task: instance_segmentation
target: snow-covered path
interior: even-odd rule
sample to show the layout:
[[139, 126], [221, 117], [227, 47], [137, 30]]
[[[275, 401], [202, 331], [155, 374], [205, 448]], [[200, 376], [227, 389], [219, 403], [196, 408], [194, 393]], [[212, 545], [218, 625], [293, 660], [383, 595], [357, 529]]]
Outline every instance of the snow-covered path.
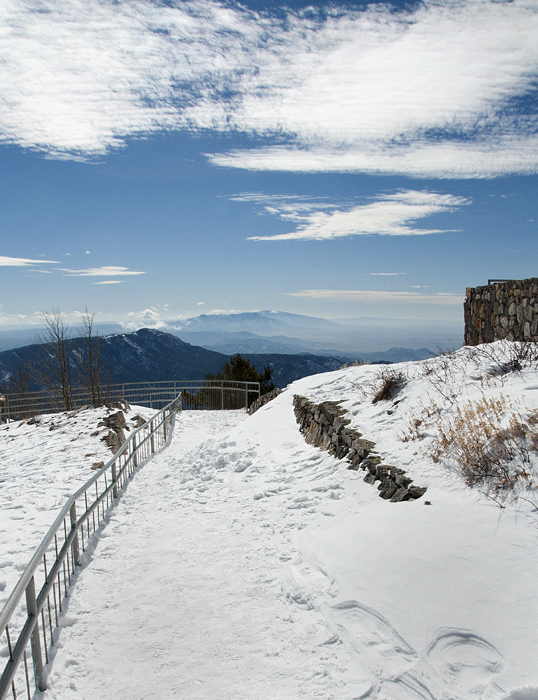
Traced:
[[173, 697], [192, 699], [330, 697], [333, 682], [318, 665], [327, 655], [322, 647], [315, 653], [302, 647], [291, 619], [288, 600], [281, 596], [281, 582], [275, 575], [274, 560], [286, 555], [279, 551], [283, 539], [268, 513], [259, 508], [254, 518], [252, 491], [235, 482], [204, 490], [203, 483], [193, 490], [189, 472], [197, 461], [198, 443], [246, 418], [244, 413], [190, 413], [180, 415], [171, 447], [145, 466], [131, 483], [92, 552], [87, 554], [69, 605], [46, 697], [62, 699], [125, 698], [130, 700]]

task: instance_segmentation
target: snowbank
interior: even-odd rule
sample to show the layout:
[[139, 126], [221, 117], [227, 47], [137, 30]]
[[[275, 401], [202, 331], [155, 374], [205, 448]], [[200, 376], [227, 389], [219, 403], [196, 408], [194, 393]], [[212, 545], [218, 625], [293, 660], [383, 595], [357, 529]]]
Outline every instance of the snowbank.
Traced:
[[[92, 476], [92, 466], [109, 460], [112, 454], [101, 438], [111, 431], [104, 426], [97, 427], [103, 419], [114, 412], [102, 407], [39, 416], [33, 419], [0, 425], [0, 608], [4, 604], [18, 579], [67, 498]], [[138, 414], [147, 420], [155, 411], [144, 407], [134, 406], [125, 413], [127, 424], [133, 426], [132, 418]]]

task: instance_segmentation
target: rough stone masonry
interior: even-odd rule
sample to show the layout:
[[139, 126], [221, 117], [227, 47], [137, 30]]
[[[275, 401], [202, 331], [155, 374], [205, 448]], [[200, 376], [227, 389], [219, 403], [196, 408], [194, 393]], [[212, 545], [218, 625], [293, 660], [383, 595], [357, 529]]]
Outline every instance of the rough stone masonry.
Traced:
[[346, 416], [346, 411], [339, 406], [340, 402], [328, 401], [316, 405], [305, 397], [294, 395], [294, 412], [301, 431], [307, 443], [319, 447], [340, 459], [347, 457], [349, 461], [349, 469], [357, 471], [361, 469], [367, 472], [364, 481], [372, 485], [378, 482], [379, 495], [384, 499], [396, 502], [417, 500], [426, 492], [426, 488], [415, 486], [404, 470], [390, 465], [381, 464], [382, 460], [378, 454], [374, 453], [375, 443], [362, 438], [362, 434], [349, 426], [351, 422]]
[[464, 317], [465, 321], [464, 344], [473, 346], [505, 339], [513, 341], [538, 341], [538, 278], [494, 282], [490, 284], [473, 288], [467, 288], [464, 306]]

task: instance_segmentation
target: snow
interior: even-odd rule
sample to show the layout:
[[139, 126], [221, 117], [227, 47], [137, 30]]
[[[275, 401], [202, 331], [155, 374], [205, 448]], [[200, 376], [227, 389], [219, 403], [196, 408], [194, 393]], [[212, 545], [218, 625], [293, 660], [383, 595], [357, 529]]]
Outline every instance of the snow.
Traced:
[[[179, 698], [187, 700], [331, 699], [414, 700], [538, 700], [538, 515], [532, 479], [517, 484], [514, 493], [500, 505], [480, 489], [467, 487], [450, 459], [436, 463], [426, 455], [441, 419], [469, 400], [502, 396], [525, 417], [538, 407], [538, 372], [534, 369], [498, 374], [490, 359], [464, 348], [455, 354], [448, 378], [442, 359], [392, 366], [403, 373], [406, 381], [392, 401], [371, 404], [371, 392], [381, 370], [374, 366], [352, 367], [299, 380], [250, 418], [243, 412], [185, 412], [179, 415], [171, 444], [138, 471], [86, 552], [62, 620], [52, 663], [47, 666], [48, 691], [35, 697], [60, 700]], [[89, 461], [101, 459], [99, 436], [90, 437], [95, 411], [86, 411], [49, 433], [47, 416], [41, 427], [15, 424], [1, 430], [3, 488], [2, 527], [2, 560], [13, 563], [0, 570], [5, 582], [4, 598], [59, 507], [54, 505], [88, 476]], [[313, 401], [339, 400], [365, 438], [373, 440], [384, 461], [407, 470], [416, 485], [429, 487], [422, 500], [392, 504], [379, 498], [377, 489], [363, 482], [364, 472], [347, 470], [348, 463], [306, 444], [293, 415], [293, 394], [305, 395]], [[402, 441], [410, 418], [434, 401], [441, 413], [423, 421], [419, 439]], [[527, 469], [536, 475], [537, 456], [532, 452]]]
[[[0, 424], [0, 606], [4, 605], [12, 589], [67, 498], [92, 476], [92, 465], [109, 460], [113, 455], [100, 439], [110, 430], [98, 425], [107, 415], [118, 410], [109, 411], [105, 408], [94, 408], [40, 416], [33, 422], [22, 421], [8, 424]], [[144, 407], [134, 406], [126, 412], [127, 425], [135, 426], [131, 419], [138, 414], [148, 420], [156, 411]]]

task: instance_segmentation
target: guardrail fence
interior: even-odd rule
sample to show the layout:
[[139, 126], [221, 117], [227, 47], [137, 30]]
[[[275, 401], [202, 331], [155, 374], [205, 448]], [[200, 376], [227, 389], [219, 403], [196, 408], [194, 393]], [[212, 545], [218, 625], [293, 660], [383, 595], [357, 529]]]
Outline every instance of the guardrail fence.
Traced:
[[10, 694], [14, 700], [24, 694], [31, 700], [33, 689], [41, 691], [46, 689], [44, 666], [49, 660], [49, 653], [55, 642], [62, 612], [76, 568], [81, 562], [81, 554], [85, 549], [92, 534], [96, 532], [111, 506], [137, 466], [168, 443], [174, 426], [177, 412], [181, 410], [182, 396], [178, 396], [149, 421], [134, 431], [109, 462], [68, 499], [19, 580], [0, 614], [0, 659], [7, 659], [0, 680], [0, 700]]
[[[181, 395], [182, 410], [221, 410], [246, 408], [260, 396], [260, 384], [256, 382], [244, 382], [225, 380], [170, 380], [164, 381], [114, 384], [101, 389], [105, 404], [121, 399], [133, 404], [159, 409]], [[40, 391], [21, 394], [5, 394], [0, 418], [5, 421], [24, 419], [40, 414], [66, 410], [60, 391], [56, 394], [46, 391]], [[71, 393], [71, 405], [69, 410], [92, 404], [91, 394], [86, 389], [74, 388]]]

